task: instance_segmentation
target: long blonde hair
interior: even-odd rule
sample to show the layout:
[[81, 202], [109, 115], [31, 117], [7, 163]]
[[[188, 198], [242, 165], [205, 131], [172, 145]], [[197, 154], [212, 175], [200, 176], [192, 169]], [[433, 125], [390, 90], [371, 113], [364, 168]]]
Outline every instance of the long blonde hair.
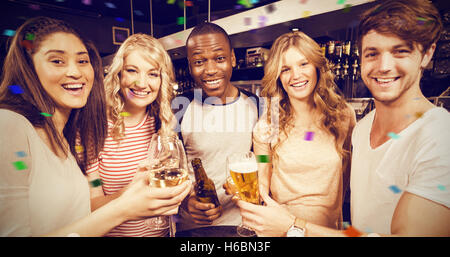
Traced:
[[123, 68], [123, 63], [126, 56], [134, 50], [138, 50], [160, 71], [161, 79], [161, 85], [156, 99], [148, 107], [149, 115], [155, 117], [155, 128], [163, 135], [174, 135], [173, 131], [176, 120], [171, 108], [171, 102], [174, 96], [173, 91], [173, 87], [175, 79], [172, 62], [168, 54], [158, 40], [148, 35], [138, 33], [131, 36], [126, 39], [119, 48], [114, 58], [107, 74], [104, 80], [106, 91], [108, 107], [108, 117], [113, 121], [113, 127], [111, 132], [113, 139], [118, 140], [123, 137], [124, 129], [124, 117], [120, 115], [123, 111], [125, 98], [120, 91], [120, 75]]
[[[294, 113], [288, 96], [279, 79], [282, 65], [282, 56], [289, 48], [294, 47], [299, 50], [316, 69], [317, 77], [317, 84], [313, 92], [313, 107], [322, 113], [324, 117], [320, 123], [320, 128], [328, 132], [334, 136], [336, 149], [341, 158], [350, 153], [338, 143], [347, 136], [347, 130], [344, 125], [350, 117], [346, 113], [347, 106], [344, 98], [335, 92], [337, 87], [334, 81], [334, 76], [331, 71], [327, 60], [322, 54], [319, 45], [312, 39], [302, 32], [291, 32], [282, 35], [276, 39], [271, 48], [268, 59], [266, 63], [262, 83], [263, 88], [261, 92], [261, 97], [267, 97], [266, 114], [267, 121], [270, 125], [274, 118], [270, 116], [275, 114], [271, 114], [274, 104], [278, 106], [279, 118], [275, 118], [280, 124], [276, 124], [287, 137], [288, 133], [294, 126]], [[271, 145], [271, 155], [277, 159], [276, 150], [282, 142], [279, 136], [277, 142]]]

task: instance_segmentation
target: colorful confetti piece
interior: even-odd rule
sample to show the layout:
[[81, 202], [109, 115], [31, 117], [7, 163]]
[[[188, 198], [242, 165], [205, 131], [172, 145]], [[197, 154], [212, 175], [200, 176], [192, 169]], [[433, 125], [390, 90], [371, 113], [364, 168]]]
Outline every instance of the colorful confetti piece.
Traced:
[[346, 4], [344, 7], [343, 13], [344, 12], [345, 13], [349, 13], [351, 10], [351, 6], [353, 5], [349, 4]]
[[103, 3], [109, 8], [114, 9], [116, 9], [116, 7], [113, 3], [107, 2]]
[[416, 112], [415, 115], [415, 117], [420, 118], [423, 116], [423, 112]]
[[22, 161], [15, 161], [17, 162], [13, 162], [13, 164], [17, 170], [23, 170], [27, 169], [27, 168], [26, 164]]
[[177, 25], [183, 25], [184, 23], [184, 17], [178, 17], [177, 20]]
[[304, 140], [307, 141], [312, 141], [314, 136], [314, 132], [309, 131], [305, 133]]
[[341, 5], [345, 3], [346, 0], [338, 0], [337, 3], [337, 4]]
[[302, 16], [302, 18], [306, 18], [310, 17], [311, 13], [311, 11], [303, 11]]
[[176, 0], [168, 0], [167, 3], [168, 4], [174, 4]]
[[91, 5], [92, 4], [92, 0], [82, 0], [81, 2], [86, 5]]
[[245, 17], [244, 20], [244, 25], [248, 26], [251, 25], [251, 17]]
[[387, 135], [393, 139], [398, 139], [401, 137], [399, 135], [393, 132], [389, 132]]
[[18, 151], [20, 152], [15, 152], [16, 156], [21, 157], [19, 158], [26, 157], [26, 153], [23, 151]]
[[308, 0], [300, 0], [301, 5], [302, 4], [306, 4]]
[[89, 182], [92, 187], [97, 187], [102, 185], [103, 184], [101, 179], [97, 179]]
[[438, 185], [437, 188], [442, 191], [445, 191], [446, 189], [447, 188], [443, 185]]
[[124, 22], [125, 20], [123, 18], [117, 17], [116, 16], [115, 20], [120, 22]]
[[132, 115], [128, 112], [122, 112], [118, 114], [123, 117], [128, 117]]
[[389, 189], [395, 194], [397, 194], [403, 191], [400, 189], [395, 185], [391, 185], [390, 187], [389, 185]]
[[3, 31], [3, 35], [6, 36], [11, 37], [15, 35], [15, 31], [16, 30], [6, 29]]
[[359, 237], [363, 234], [361, 232], [351, 226], [350, 226], [345, 230], [344, 231], [345, 235], [349, 237]]
[[252, 3], [248, 0], [238, 0], [237, 3], [238, 4], [247, 7], [245, 8], [249, 8], [253, 7]]
[[33, 41], [35, 39], [35, 35], [31, 33], [27, 33], [25, 39], [31, 41]]
[[46, 117], [50, 117], [53, 115], [43, 112], [40, 113], [40, 114]]
[[31, 41], [27, 40], [24, 40], [20, 42], [20, 45], [24, 47], [28, 50], [30, 50], [34, 47]]
[[193, 6], [193, 2], [191, 1], [185, 1], [185, 6], [188, 7], [192, 7]]
[[22, 88], [20, 86], [16, 85], [12, 85], [8, 86], [8, 87], [11, 92], [11, 93], [16, 94], [20, 94], [24, 92]]
[[271, 5], [267, 5], [265, 8], [268, 13], [272, 13], [277, 10], [276, 9], [276, 8], [274, 4], [269, 4]]
[[257, 162], [260, 163], [270, 163], [270, 159], [269, 155], [256, 155]]
[[76, 145], [75, 147], [75, 151], [78, 153], [82, 153], [84, 150], [83, 146], [79, 145]]

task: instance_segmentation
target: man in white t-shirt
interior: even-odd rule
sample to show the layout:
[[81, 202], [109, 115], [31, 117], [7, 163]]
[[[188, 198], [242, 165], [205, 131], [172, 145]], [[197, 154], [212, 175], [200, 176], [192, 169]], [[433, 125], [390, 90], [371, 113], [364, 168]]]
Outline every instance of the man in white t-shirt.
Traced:
[[[426, 99], [420, 88], [420, 81], [423, 71], [431, 60], [442, 29], [439, 13], [430, 1], [416, 0], [388, 0], [363, 13], [359, 29], [359, 38], [361, 58], [361, 75], [364, 82], [373, 95], [376, 109], [371, 112], [358, 122], [353, 131], [352, 138], [353, 149], [350, 184], [351, 190], [351, 218], [352, 226], [343, 231], [335, 230], [307, 222], [283, 210], [272, 199], [264, 199], [267, 205], [277, 211], [277, 222], [286, 221], [280, 229], [287, 228], [286, 224], [293, 224], [286, 233], [289, 236], [382, 236], [394, 235], [401, 236], [450, 236], [450, 115], [446, 109], [435, 106]], [[248, 214], [258, 207], [239, 201], [239, 207], [244, 208]], [[243, 223], [257, 230], [265, 225], [246, 222], [246, 215]], [[285, 231], [281, 231], [270, 231], [273, 235]]]
[[420, 89], [420, 80], [424, 69], [431, 61], [442, 27], [438, 11], [429, 1], [414, 1], [393, 1], [387, 2], [367, 12], [360, 23], [361, 75], [364, 82], [373, 95], [376, 109], [369, 113], [356, 125], [352, 136], [353, 152], [351, 174], [351, 219], [353, 227], [363, 232], [409, 236], [450, 236], [450, 115], [446, 109], [436, 107], [425, 98]]
[[[239, 89], [233, 86], [230, 81], [233, 67], [237, 64], [228, 34], [218, 25], [211, 23], [204, 23], [196, 26], [188, 37], [186, 45], [190, 74], [199, 88], [192, 92], [188, 92], [175, 99], [172, 103], [173, 108], [182, 108], [174, 113], [179, 122], [180, 135], [184, 145], [189, 163], [195, 158], [200, 158], [207, 175], [215, 184], [220, 206], [216, 206], [212, 203], [206, 203], [198, 202], [194, 193], [185, 201], [181, 209], [177, 226], [178, 232], [204, 226], [231, 225], [238, 226], [241, 222], [241, 217], [238, 209], [231, 200], [231, 195], [226, 195], [222, 186], [226, 180], [226, 157], [232, 153], [250, 151], [252, 147], [252, 130], [258, 118], [258, 107], [259, 99], [256, 95]], [[195, 182], [194, 175], [190, 170], [190, 177]]]

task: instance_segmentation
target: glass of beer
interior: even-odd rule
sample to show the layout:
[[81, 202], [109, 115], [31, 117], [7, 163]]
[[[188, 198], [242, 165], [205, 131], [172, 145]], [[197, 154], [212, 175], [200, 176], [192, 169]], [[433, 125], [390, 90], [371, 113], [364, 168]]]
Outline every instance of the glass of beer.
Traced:
[[[170, 136], [163, 136], [158, 134], [152, 138], [149, 147], [149, 154], [146, 167], [149, 171], [150, 181], [150, 186], [159, 188], [176, 186], [187, 180], [188, 176], [187, 170], [188, 168], [187, 160], [183, 145], [176, 135]], [[155, 230], [161, 230], [170, 229], [170, 236], [174, 236], [174, 225], [170, 216], [158, 216], [160, 217], [150, 218], [146, 220], [146, 225]]]
[[[227, 181], [231, 182], [235, 185], [231, 185], [237, 191], [238, 195], [241, 200], [255, 204], [260, 204], [259, 190], [258, 181], [258, 169], [256, 160], [255, 156], [253, 152], [249, 151], [249, 152], [236, 153], [232, 154], [227, 157], [227, 171], [229, 172], [228, 177], [231, 177], [232, 179], [227, 178]], [[237, 232], [239, 236], [246, 237], [251, 237], [256, 236], [256, 233], [250, 229], [240, 224], [237, 228]]]

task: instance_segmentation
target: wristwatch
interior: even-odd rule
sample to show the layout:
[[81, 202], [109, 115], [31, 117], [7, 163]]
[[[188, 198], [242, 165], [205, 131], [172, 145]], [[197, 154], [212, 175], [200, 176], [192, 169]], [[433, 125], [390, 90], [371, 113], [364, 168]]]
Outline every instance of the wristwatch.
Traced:
[[289, 229], [287, 232], [287, 237], [303, 237], [305, 236], [306, 226], [306, 221], [302, 219], [300, 219], [296, 217], [293, 224]]

